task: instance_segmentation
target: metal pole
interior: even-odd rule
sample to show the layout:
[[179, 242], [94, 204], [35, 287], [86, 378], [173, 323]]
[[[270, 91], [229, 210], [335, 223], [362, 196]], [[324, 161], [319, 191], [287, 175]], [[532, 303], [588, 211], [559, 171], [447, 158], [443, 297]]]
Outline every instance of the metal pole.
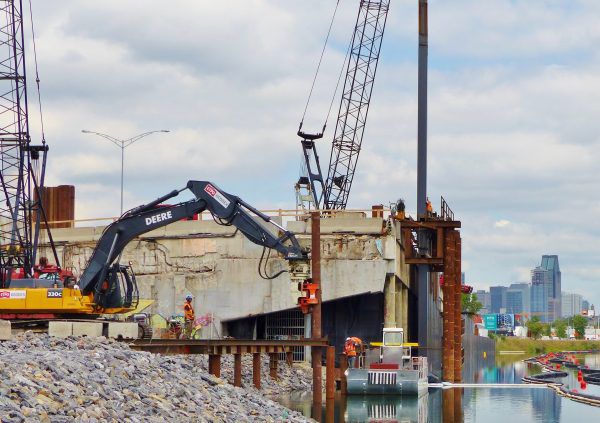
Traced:
[[[428, 47], [428, 27], [427, 0], [419, 0], [419, 41], [418, 64], [418, 151], [417, 196], [417, 218], [421, 219], [426, 217], [427, 183], [427, 69]], [[429, 306], [428, 296], [429, 292], [429, 265], [419, 265], [417, 269], [418, 295], [418, 341], [420, 348], [419, 355], [427, 356], [428, 336], [429, 328], [428, 324]], [[419, 232], [419, 242], [420, 254], [426, 249], [428, 241], [426, 233]]]
[[83, 130], [82, 129], [82, 133], [97, 135], [110, 141], [114, 144], [121, 148], [121, 182], [120, 215], [123, 215], [124, 203], [123, 199], [124, 195], [124, 152], [125, 148], [131, 145], [142, 138], [155, 133], [161, 132], [166, 133], [171, 131], [167, 130], [158, 130], [146, 132], [142, 133], [130, 138], [123, 140], [114, 137], [103, 133], [93, 131]]
[[[320, 212], [311, 212], [311, 264], [312, 282], [319, 285], [317, 292], [318, 303], [312, 307], [311, 320], [311, 333], [313, 339], [322, 339], [321, 306], [321, 285], [320, 230]], [[322, 355], [320, 347], [312, 347], [311, 353], [313, 373], [313, 405], [320, 408], [322, 403]]]
[[329, 400], [334, 398], [335, 392], [335, 346], [327, 346], [326, 349], [326, 399]]
[[427, 182], [427, 83], [428, 61], [428, 18], [427, 11], [428, 5], [427, 0], [419, 0], [419, 40], [418, 63], [418, 164], [417, 187], [417, 215], [419, 219], [426, 216]]
[[121, 166], [121, 186], [120, 205], [120, 215], [123, 215], [123, 203], [124, 183], [124, 156], [125, 146], [123, 141], [121, 141], [121, 150], [122, 152], [121, 157], [122, 161]]

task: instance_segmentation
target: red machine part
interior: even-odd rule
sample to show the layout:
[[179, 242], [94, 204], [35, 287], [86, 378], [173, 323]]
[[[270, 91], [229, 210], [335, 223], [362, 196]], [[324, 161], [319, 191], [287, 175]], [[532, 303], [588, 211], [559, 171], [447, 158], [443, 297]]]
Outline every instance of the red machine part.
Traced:
[[[468, 285], [463, 284], [462, 286], [461, 284], [461, 292], [465, 294], [471, 294], [473, 291], [473, 287]], [[444, 284], [444, 276], [442, 273], [439, 278], [440, 287], [442, 287]]]
[[304, 296], [298, 298], [298, 306], [302, 309], [303, 314], [307, 314], [310, 310], [310, 306], [318, 304], [317, 291], [319, 288], [319, 284], [312, 283], [312, 279], [307, 279], [298, 284], [298, 289], [306, 294]]

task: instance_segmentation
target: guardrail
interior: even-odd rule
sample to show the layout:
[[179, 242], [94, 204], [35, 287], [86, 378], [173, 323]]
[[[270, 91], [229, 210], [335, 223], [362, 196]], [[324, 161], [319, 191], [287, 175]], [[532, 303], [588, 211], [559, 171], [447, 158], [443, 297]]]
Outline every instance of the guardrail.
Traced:
[[[310, 213], [299, 209], [268, 209], [264, 210], [260, 210], [260, 212], [272, 217], [279, 217], [283, 219], [294, 220], [298, 221], [305, 220], [310, 218]], [[119, 219], [116, 215], [111, 217], [99, 217], [80, 219], [67, 220], [49, 221], [48, 225], [68, 224], [71, 227], [84, 227], [93, 226], [95, 225], [85, 225], [92, 222], [105, 222], [108, 224]], [[321, 210], [321, 213], [326, 216], [334, 216], [343, 213], [362, 213], [366, 216], [374, 211], [371, 209], [348, 209], [344, 210]], [[208, 221], [212, 220], [211, 212], [205, 211], [196, 215], [198, 217], [190, 220]], [[376, 213], [383, 213], [384, 217], [388, 216], [391, 212], [390, 208], [376, 209]]]

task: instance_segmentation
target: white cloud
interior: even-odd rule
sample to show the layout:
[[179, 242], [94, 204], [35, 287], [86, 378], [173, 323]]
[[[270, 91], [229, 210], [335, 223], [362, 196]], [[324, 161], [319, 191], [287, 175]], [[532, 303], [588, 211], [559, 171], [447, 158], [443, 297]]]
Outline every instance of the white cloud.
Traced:
[[[284, 2], [273, 0], [206, 2], [140, 0], [93, 2], [58, 0], [51, 2], [33, 2], [47, 137], [50, 144], [48, 184], [77, 184], [77, 218], [117, 214], [119, 204], [120, 154], [112, 144], [79, 132], [84, 128], [126, 138], [148, 130], [167, 128], [173, 132], [145, 138], [125, 151], [125, 204], [130, 208], [185, 184], [188, 179], [207, 179], [261, 207], [294, 207], [293, 184], [297, 178], [300, 148], [295, 134], [335, 1]], [[463, 223], [464, 266], [468, 280], [484, 285], [526, 280], [543, 253], [559, 253], [565, 290], [585, 293], [599, 304], [597, 258], [600, 254], [600, 202], [598, 198], [600, 150], [600, 58], [598, 54], [600, 1], [592, 0], [556, 0], [540, 2], [521, 0], [430, 2], [429, 171], [430, 199], [443, 195]], [[349, 205], [360, 208], [405, 198], [409, 210], [416, 208], [416, 8], [409, 2], [393, 2], [362, 150]], [[332, 40], [335, 50], [327, 53], [304, 129], [321, 129], [358, 4], [342, 1]], [[335, 115], [318, 150], [326, 168]], [[39, 140], [37, 118], [31, 118], [33, 136]]]
[[511, 224], [512, 223], [508, 220], [502, 219], [498, 221], [497, 220], [494, 224], [494, 227], [499, 228], [503, 228]]

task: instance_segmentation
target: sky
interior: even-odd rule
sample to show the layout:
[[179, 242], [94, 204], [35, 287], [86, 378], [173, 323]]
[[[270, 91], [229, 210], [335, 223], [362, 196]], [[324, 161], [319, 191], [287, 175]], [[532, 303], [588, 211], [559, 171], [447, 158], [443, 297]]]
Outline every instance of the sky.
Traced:
[[[186, 184], [189, 179], [209, 180], [261, 209], [295, 208], [293, 185], [298, 177], [302, 150], [296, 132], [336, 0], [236, 0], [221, 2], [135, 0], [121, 1], [32, 0], [45, 135], [50, 148], [46, 185], [71, 184], [76, 185], [76, 219], [119, 215], [121, 162], [119, 149], [105, 139], [81, 133], [82, 129], [103, 132], [123, 140], [145, 131], [164, 129], [171, 131], [145, 137], [125, 150], [125, 209], [141, 204]], [[429, 123], [428, 194], [437, 209], [442, 194], [462, 224], [463, 266], [467, 282], [477, 289], [530, 280], [530, 270], [540, 263], [542, 254], [559, 254], [563, 291], [576, 292], [600, 306], [600, 89], [600, 3], [596, 0], [430, 0], [429, 5]], [[417, 1], [392, 0], [364, 140], [348, 208], [364, 208], [405, 198], [409, 210], [416, 210], [417, 62]], [[354, 24], [359, 0], [342, 0], [303, 129], [316, 132], [322, 126]], [[31, 31], [27, 33], [31, 136], [40, 140], [40, 127], [35, 98]], [[333, 133], [330, 128], [318, 149], [326, 165]]]

